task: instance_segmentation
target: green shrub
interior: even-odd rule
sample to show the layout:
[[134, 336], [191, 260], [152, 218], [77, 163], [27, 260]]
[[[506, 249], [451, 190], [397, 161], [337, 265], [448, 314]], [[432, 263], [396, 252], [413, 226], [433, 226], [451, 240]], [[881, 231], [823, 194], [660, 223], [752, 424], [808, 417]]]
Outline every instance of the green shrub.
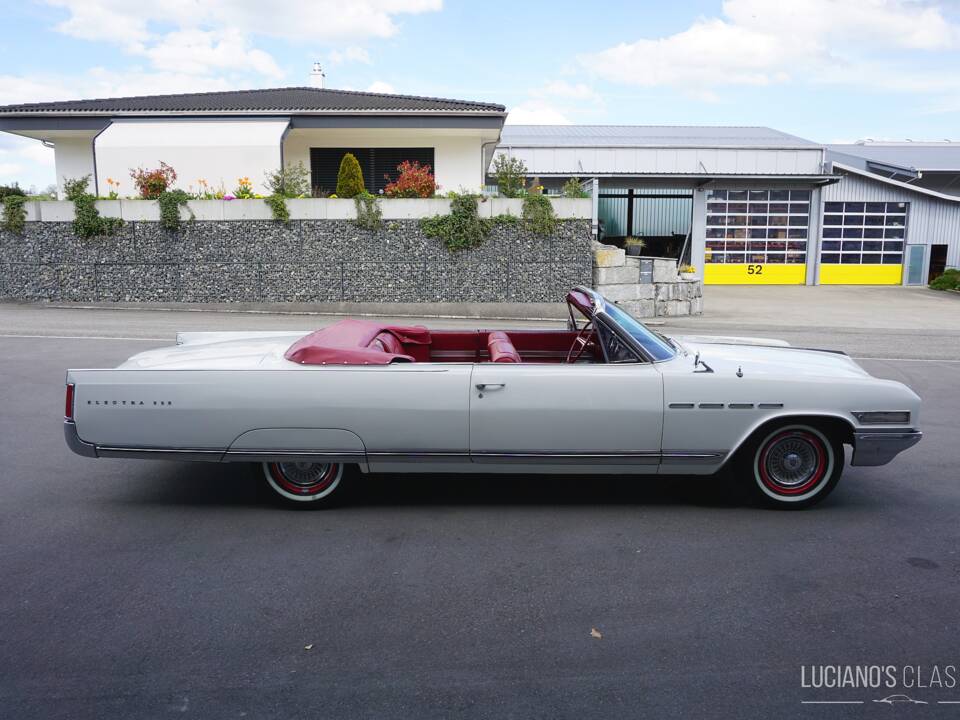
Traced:
[[270, 191], [270, 195], [291, 198], [309, 197], [311, 193], [310, 182], [310, 174], [302, 161], [294, 165], [286, 165], [288, 167], [266, 172], [266, 185]]
[[74, 231], [77, 236], [85, 238], [114, 234], [125, 222], [120, 218], [102, 217], [95, 205], [96, 197], [87, 191], [91, 177], [89, 174], [80, 178], [70, 179], [64, 179], [64, 191], [66, 199], [74, 203], [75, 219], [73, 225]]
[[525, 189], [525, 181], [527, 169], [523, 160], [500, 154], [494, 160], [493, 168], [497, 181], [499, 196], [507, 198], [515, 198], [521, 196]]
[[527, 228], [539, 235], [548, 236], [553, 234], [556, 228], [557, 222], [552, 203], [547, 196], [538, 193], [526, 196], [523, 201], [522, 210], [522, 217]]
[[960, 290], [960, 269], [948, 269], [941, 275], [934, 280], [929, 285], [930, 288], [938, 290]]
[[365, 191], [363, 191], [353, 197], [357, 215], [357, 225], [362, 228], [373, 231], [380, 229], [382, 219], [382, 211], [377, 197]]
[[11, 196], [26, 196], [26, 193], [21, 189], [17, 183], [15, 183], [11, 186], [6, 186], [0, 185], [0, 199], [2, 199]]
[[25, 228], [26, 212], [25, 204], [28, 199], [25, 195], [12, 194], [2, 197], [3, 215], [0, 224], [0, 229], [6, 230], [18, 234], [22, 234]]
[[494, 224], [492, 220], [480, 218], [478, 211], [478, 196], [471, 194], [453, 194], [450, 213], [420, 219], [420, 226], [426, 236], [441, 240], [448, 250], [455, 251], [468, 249], [480, 245], [489, 234]]
[[351, 153], [346, 153], [343, 157], [339, 168], [336, 195], [341, 198], [352, 198], [365, 191], [364, 179], [360, 165], [356, 157]]
[[563, 195], [568, 198], [588, 198], [592, 195], [586, 190], [582, 186], [580, 179], [576, 177], [572, 177], [564, 183], [562, 190]]

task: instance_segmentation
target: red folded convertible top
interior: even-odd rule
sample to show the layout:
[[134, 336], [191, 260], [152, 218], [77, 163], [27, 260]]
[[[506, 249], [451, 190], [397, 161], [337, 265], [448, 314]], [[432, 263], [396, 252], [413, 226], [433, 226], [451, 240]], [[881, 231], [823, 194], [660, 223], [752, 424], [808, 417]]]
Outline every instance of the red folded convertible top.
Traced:
[[288, 360], [307, 365], [338, 364], [355, 365], [388, 364], [397, 360], [411, 362], [415, 359], [405, 354], [386, 352], [382, 349], [382, 344], [370, 346], [379, 334], [386, 333], [393, 335], [401, 344], [430, 345], [430, 331], [421, 325], [408, 327], [387, 325], [372, 321], [347, 319], [312, 333], [302, 338], [289, 347], [284, 356]]

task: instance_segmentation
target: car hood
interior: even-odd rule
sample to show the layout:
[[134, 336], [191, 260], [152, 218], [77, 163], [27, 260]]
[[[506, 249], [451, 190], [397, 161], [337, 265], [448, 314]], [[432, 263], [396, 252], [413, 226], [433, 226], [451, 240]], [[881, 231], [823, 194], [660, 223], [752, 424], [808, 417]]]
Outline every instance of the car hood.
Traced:
[[843, 352], [821, 349], [793, 348], [786, 341], [758, 338], [713, 337], [705, 336], [679, 336], [675, 338], [690, 353], [691, 359], [699, 352], [701, 360], [718, 373], [735, 372], [739, 369], [754, 376], [767, 375], [850, 377], [870, 377], [868, 373]]

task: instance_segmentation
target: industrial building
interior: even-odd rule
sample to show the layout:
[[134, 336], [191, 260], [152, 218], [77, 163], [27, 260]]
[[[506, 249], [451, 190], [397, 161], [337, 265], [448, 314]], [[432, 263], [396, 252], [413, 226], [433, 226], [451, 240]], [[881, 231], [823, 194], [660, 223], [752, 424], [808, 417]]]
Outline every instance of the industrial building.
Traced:
[[557, 192], [570, 177], [593, 181], [598, 235], [613, 243], [630, 236], [645, 240], [645, 254], [674, 256], [694, 265], [708, 284], [924, 284], [947, 268], [960, 265], [960, 143], [861, 143], [850, 145], [823, 145], [765, 127], [581, 126], [541, 126], [505, 125], [497, 152], [520, 159], [548, 192]]

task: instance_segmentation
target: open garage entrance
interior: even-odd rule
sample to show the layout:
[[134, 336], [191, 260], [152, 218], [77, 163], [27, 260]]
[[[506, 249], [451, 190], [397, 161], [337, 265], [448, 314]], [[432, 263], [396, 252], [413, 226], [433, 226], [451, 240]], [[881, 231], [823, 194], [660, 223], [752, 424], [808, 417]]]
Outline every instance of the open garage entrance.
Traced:
[[682, 255], [689, 253], [689, 239], [692, 225], [693, 205], [693, 188], [661, 188], [601, 187], [598, 196], [598, 216], [603, 236], [603, 242], [624, 247], [630, 254], [681, 259]]

